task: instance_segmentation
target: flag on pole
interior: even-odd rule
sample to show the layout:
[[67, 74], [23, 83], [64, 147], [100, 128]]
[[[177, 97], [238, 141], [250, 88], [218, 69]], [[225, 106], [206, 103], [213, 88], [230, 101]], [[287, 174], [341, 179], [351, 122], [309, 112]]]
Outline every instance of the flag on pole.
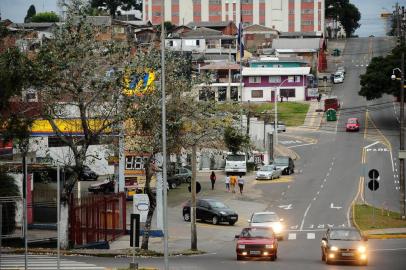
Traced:
[[241, 22], [239, 23], [238, 34], [238, 40], [237, 40], [239, 45], [240, 53], [240, 58], [241, 60], [244, 56], [244, 48], [243, 31], [243, 23]]

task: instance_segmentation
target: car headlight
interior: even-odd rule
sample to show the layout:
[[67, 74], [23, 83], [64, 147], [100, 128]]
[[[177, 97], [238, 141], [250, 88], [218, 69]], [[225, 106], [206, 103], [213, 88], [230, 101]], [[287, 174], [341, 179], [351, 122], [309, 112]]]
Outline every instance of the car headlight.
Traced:
[[226, 212], [222, 211], [218, 212], [222, 215], [226, 215]]
[[366, 247], [364, 246], [359, 246], [358, 248], [358, 252], [363, 253], [367, 252], [366, 251]]
[[245, 249], [245, 245], [243, 244], [239, 244], [238, 247], [238, 249]]
[[264, 246], [266, 247], [264, 248], [269, 249], [273, 249], [274, 248], [273, 244], [268, 244]]
[[338, 251], [338, 247], [334, 246], [332, 246], [331, 248], [330, 246], [330, 251]]
[[272, 227], [274, 231], [274, 232], [278, 234], [278, 233], [282, 232], [283, 228], [283, 225], [282, 224], [278, 222], [279, 223], [275, 223]]

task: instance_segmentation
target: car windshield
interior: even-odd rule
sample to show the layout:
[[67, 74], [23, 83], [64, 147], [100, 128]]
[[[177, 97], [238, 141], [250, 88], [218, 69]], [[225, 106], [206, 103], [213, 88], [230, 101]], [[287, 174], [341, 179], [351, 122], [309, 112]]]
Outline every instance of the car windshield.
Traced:
[[259, 228], [246, 228], [242, 230], [240, 237], [245, 238], [271, 238], [273, 237], [273, 233], [272, 230]]
[[348, 122], [350, 124], [356, 124], [357, 123], [356, 119], [349, 119]]
[[221, 202], [215, 201], [210, 201], [209, 203], [212, 208], [222, 209], [223, 208], [229, 208], [226, 205]]
[[279, 220], [278, 216], [276, 214], [272, 213], [264, 213], [262, 214], [254, 214], [252, 218], [252, 222], [256, 223], [271, 222], [278, 222]]
[[271, 165], [266, 165], [262, 167], [261, 170], [262, 171], [273, 171], [275, 168], [275, 166]]
[[245, 156], [243, 155], [228, 155], [227, 158], [228, 161], [245, 161]]
[[330, 233], [330, 240], [338, 240], [355, 241], [359, 241], [361, 240], [361, 236], [360, 233], [354, 230], [332, 230]]
[[288, 158], [276, 158], [273, 163], [276, 164], [288, 164], [289, 162]]

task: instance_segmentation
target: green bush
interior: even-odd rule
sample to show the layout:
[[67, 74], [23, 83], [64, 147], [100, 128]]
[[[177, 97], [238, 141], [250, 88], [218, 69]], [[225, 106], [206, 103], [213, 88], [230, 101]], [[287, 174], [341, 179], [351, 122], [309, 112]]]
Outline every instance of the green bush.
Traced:
[[57, 14], [53, 12], [41, 12], [43, 13], [38, 13], [31, 18], [31, 22], [59, 22], [59, 18]]
[[[3, 203], [2, 212], [2, 235], [10, 234], [14, 232], [16, 226], [15, 222], [16, 208], [16, 202], [9, 202]], [[15, 182], [14, 178], [4, 173], [0, 173], [0, 197], [16, 196], [20, 196], [19, 189]]]

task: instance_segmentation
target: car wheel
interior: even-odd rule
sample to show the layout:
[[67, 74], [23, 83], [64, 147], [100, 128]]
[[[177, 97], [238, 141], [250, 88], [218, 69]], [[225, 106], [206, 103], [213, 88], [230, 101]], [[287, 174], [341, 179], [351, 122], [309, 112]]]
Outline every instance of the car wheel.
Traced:
[[186, 182], [189, 183], [191, 183], [191, 177], [187, 177], [189, 178], [186, 178]]
[[171, 183], [170, 186], [171, 189], [175, 189], [177, 186], [177, 184], [175, 183]]
[[238, 255], [237, 256], [237, 260], [239, 261], [243, 259], [243, 257]]
[[213, 225], [217, 225], [219, 223], [218, 218], [217, 216], [213, 216], [212, 219], [212, 223]]
[[276, 254], [274, 254], [270, 256], [270, 260], [273, 261], [277, 260], [276, 259]]
[[190, 215], [189, 213], [184, 213], [183, 216], [184, 220], [188, 222], [190, 222], [190, 218], [191, 220]]
[[236, 222], [234, 221], [229, 221], [229, 225], [233, 226]]

